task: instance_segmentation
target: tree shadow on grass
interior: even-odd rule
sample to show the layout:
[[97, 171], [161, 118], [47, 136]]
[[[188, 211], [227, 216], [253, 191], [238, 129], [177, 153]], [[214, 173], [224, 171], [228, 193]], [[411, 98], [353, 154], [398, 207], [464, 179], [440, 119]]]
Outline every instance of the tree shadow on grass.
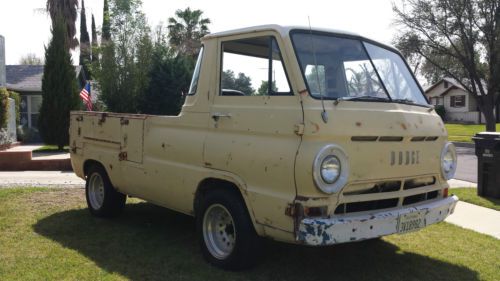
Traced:
[[33, 227], [37, 233], [55, 241], [63, 246], [77, 251], [95, 262], [99, 267], [108, 272], [115, 272], [132, 280], [350, 280], [478, 280], [478, 274], [470, 269], [413, 253], [403, 252], [396, 246], [383, 240], [368, 241], [323, 248], [314, 248], [290, 245], [269, 241], [264, 242], [265, 250], [259, 263], [255, 268], [244, 272], [226, 272], [215, 268], [205, 263], [199, 250], [195, 235], [194, 219], [147, 203], [128, 204], [122, 217], [110, 220], [92, 218], [86, 209], [65, 211], [53, 214], [38, 221]]

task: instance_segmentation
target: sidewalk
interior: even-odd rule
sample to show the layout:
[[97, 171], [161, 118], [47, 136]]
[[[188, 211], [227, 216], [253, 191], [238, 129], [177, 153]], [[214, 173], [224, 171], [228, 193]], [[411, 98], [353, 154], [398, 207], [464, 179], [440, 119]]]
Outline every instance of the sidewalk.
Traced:
[[445, 221], [456, 225], [464, 228], [492, 236], [500, 240], [500, 211], [495, 210], [460, 201], [457, 204], [454, 213], [445, 220]]
[[477, 188], [477, 184], [472, 182], [465, 181], [461, 180], [453, 179], [451, 180], [449, 180], [448, 183], [451, 189], [452, 188], [460, 188], [464, 187], [469, 188]]

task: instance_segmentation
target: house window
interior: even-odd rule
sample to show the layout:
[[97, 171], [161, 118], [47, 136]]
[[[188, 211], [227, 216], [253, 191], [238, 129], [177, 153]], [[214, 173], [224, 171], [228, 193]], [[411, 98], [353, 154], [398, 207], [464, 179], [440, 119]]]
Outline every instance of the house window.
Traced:
[[22, 95], [20, 105], [20, 121], [21, 125], [30, 128], [38, 128], [38, 121], [39, 111], [42, 101], [42, 95]]
[[465, 107], [465, 95], [461, 95], [459, 96], [451, 96], [450, 99], [450, 106], [453, 107]]

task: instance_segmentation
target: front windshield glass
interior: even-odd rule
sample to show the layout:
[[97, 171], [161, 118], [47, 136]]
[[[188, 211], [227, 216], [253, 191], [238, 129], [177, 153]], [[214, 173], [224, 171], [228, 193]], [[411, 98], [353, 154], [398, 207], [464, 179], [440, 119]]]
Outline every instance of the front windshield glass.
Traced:
[[355, 39], [345, 38], [328, 35], [305, 32], [296, 32], [292, 34], [292, 38], [299, 62], [311, 95], [315, 98], [334, 99], [378, 101], [390, 102], [391, 98], [395, 102], [413, 103], [427, 105], [427, 102], [405, 64], [399, 55], [386, 49]]

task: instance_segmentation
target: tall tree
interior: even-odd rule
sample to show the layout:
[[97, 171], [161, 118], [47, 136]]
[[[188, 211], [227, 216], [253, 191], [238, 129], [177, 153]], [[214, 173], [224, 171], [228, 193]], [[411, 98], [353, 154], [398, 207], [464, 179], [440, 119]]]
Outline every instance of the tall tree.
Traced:
[[[261, 81], [261, 84], [257, 91], [257, 95], [268, 95], [269, 93], [269, 81]], [[271, 90], [275, 92], [279, 91], [276, 85], [276, 81], [273, 81], [271, 86]]]
[[108, 40], [102, 42], [101, 46], [102, 54], [101, 67], [98, 71], [97, 79], [101, 87], [101, 98], [108, 110], [116, 112], [138, 112], [138, 104], [148, 85], [149, 81], [148, 77], [151, 61], [152, 46], [150, 35], [150, 30], [145, 16], [141, 10], [141, 1], [137, 0], [117, 0], [109, 2], [110, 36]]
[[171, 45], [178, 53], [190, 56], [190, 57], [195, 58], [201, 46], [201, 38], [209, 33], [208, 24], [212, 22], [207, 18], [202, 18], [203, 12], [200, 10], [191, 10], [189, 7], [184, 10], [177, 10], [175, 13], [175, 17], [171, 17], [168, 19], [169, 41]]
[[486, 120], [486, 130], [491, 131], [496, 131], [494, 108], [500, 101], [500, 0], [461, 0], [457, 1], [441, 0], [401, 0], [401, 5], [394, 5], [393, 9], [397, 18], [397, 23], [401, 26], [403, 35], [396, 38], [397, 45], [405, 47], [409, 54], [415, 54], [422, 57], [425, 61], [444, 74], [457, 80], [477, 100], [478, 105]]
[[87, 73], [88, 73], [88, 67], [87, 67], [91, 60], [91, 49], [89, 33], [88, 33], [87, 29], [86, 14], [84, 0], [82, 0], [80, 16], [80, 56], [79, 65], [82, 65]]
[[66, 41], [67, 47], [71, 49], [75, 49], [78, 45], [78, 40], [76, 37], [76, 24], [78, 4], [78, 0], [47, 0], [46, 4], [46, 8], [51, 18], [53, 26], [55, 21], [58, 16], [61, 16], [64, 23], [66, 27]]
[[247, 76], [243, 73], [238, 73], [238, 75], [234, 75], [236, 74], [231, 70], [225, 70], [227, 71], [223, 71], [222, 75], [221, 84], [224, 90], [225, 89], [229, 89], [241, 91], [247, 95], [253, 95], [256, 93], [254, 88], [252, 87], [251, 78]]
[[111, 21], [109, 9], [109, 5], [108, 0], [104, 0], [103, 12], [103, 16], [102, 35], [102, 43], [106, 43], [107, 41], [111, 40]]
[[92, 45], [91, 52], [91, 59], [92, 63], [97, 63], [99, 62], [98, 47], [99, 47], [98, 43], [96, 27], [94, 15], [92, 13], [92, 23], [91, 28], [92, 36], [92, 40], [91, 47]]
[[19, 64], [24, 65], [43, 65], [43, 61], [42, 58], [35, 56], [37, 55], [33, 53], [29, 53], [26, 55], [21, 57], [19, 63]]
[[72, 64], [71, 56], [67, 47], [67, 34], [65, 20], [60, 16], [55, 18], [52, 28], [52, 37], [48, 46], [45, 50], [45, 64], [42, 82], [42, 93], [43, 97], [39, 115], [38, 128], [43, 141], [47, 144], [57, 145], [60, 150], [69, 143], [69, 127], [70, 111], [78, 108], [79, 101], [75, 70]]
[[187, 93], [191, 76], [192, 68], [192, 64], [188, 58], [175, 54], [167, 45], [166, 42], [155, 43], [152, 59], [152, 63], [150, 71], [150, 82], [147, 90], [140, 105], [140, 111], [147, 114], [168, 115], [178, 115], [181, 109], [184, 99], [182, 93]]

